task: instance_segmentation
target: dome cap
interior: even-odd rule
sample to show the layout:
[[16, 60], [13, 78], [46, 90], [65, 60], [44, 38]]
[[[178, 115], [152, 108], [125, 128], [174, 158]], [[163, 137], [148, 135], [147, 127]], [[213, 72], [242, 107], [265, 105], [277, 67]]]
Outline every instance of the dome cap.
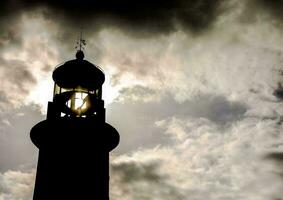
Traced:
[[101, 69], [97, 66], [84, 59], [84, 55], [82, 51], [78, 51], [76, 55], [77, 59], [71, 60], [66, 62], [62, 65], [56, 68], [53, 72], [52, 78], [59, 87], [63, 88], [70, 89], [78, 87], [87, 88], [85, 89], [93, 90], [99, 87], [101, 87], [105, 80], [105, 76]]

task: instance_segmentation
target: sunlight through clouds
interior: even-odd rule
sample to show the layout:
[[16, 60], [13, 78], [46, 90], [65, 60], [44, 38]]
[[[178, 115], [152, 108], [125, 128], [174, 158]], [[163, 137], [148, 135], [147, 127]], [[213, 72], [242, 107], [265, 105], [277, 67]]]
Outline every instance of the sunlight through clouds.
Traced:
[[[111, 155], [111, 163], [110, 196], [114, 199], [137, 200], [192, 200], [275, 200], [283, 199], [282, 159], [283, 145], [282, 125], [283, 105], [282, 99], [273, 93], [283, 81], [282, 75], [283, 57], [282, 16], [273, 5], [267, 5], [269, 1], [253, 0], [242, 2], [234, 0], [226, 0], [220, 11], [215, 3], [203, 0], [204, 5], [213, 5], [208, 12], [203, 12], [202, 7], [194, 6], [196, 14], [180, 16], [173, 8], [173, 19], [163, 20], [164, 10], [154, 14], [155, 18], [152, 22], [142, 18], [138, 26], [124, 13], [119, 17], [110, 15], [106, 20], [101, 16], [89, 21], [84, 31], [87, 42], [85, 51], [86, 59], [103, 68], [106, 78], [103, 88], [103, 97], [107, 111], [107, 121], [121, 133], [121, 144]], [[54, 16], [54, 10], [65, 8], [51, 4], [22, 11], [12, 17], [11, 24], [2, 24], [8, 27], [0, 34], [1, 51], [0, 62], [0, 151], [5, 153], [0, 154], [0, 200], [31, 200], [37, 153], [29, 138], [29, 131], [33, 124], [45, 118], [48, 101], [52, 100], [53, 88], [52, 72], [58, 64], [75, 58], [75, 43], [79, 29], [70, 18], [70, 14], [67, 9], [64, 16]], [[203, 17], [199, 24], [193, 23], [197, 12]], [[188, 1], [183, 6], [194, 5], [194, 1]], [[84, 17], [84, 12], [76, 18]], [[155, 26], [161, 22], [160, 28]]]

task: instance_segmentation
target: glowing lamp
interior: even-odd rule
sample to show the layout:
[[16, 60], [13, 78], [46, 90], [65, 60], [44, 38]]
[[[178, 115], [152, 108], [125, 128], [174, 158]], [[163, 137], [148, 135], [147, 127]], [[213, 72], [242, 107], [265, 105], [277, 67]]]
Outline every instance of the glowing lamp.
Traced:
[[85, 60], [83, 52], [79, 50], [76, 55], [76, 59], [68, 61], [63, 64], [55, 69], [52, 76], [55, 83], [54, 87], [54, 91], [53, 102], [50, 102], [49, 107], [50, 112], [47, 114], [53, 117], [55, 116], [60, 117], [64, 116], [69, 117], [84, 117], [91, 116], [100, 118], [104, 120], [104, 102], [102, 99], [102, 85], [105, 80], [105, 76], [101, 69], [97, 66]]

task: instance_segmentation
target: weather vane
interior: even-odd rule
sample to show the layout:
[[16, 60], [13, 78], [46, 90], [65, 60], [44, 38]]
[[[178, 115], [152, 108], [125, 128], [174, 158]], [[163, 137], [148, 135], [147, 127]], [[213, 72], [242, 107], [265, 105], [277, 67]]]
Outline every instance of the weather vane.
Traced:
[[76, 49], [79, 51], [85, 50], [84, 49], [84, 48], [86, 45], [86, 41], [87, 40], [83, 39], [82, 34], [83, 31], [81, 29], [80, 36], [78, 38], [75, 48]]

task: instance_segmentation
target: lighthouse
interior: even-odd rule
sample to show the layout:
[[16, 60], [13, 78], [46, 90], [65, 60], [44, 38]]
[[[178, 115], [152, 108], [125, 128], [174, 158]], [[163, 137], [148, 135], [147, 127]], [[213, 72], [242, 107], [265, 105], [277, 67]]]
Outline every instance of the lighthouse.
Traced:
[[84, 40], [80, 39], [80, 47], [76, 54], [76, 58], [68, 61], [56, 68], [53, 72], [54, 88], [53, 101], [48, 103], [47, 118], [37, 124], [31, 129], [30, 136], [33, 143], [39, 150], [37, 169], [33, 200], [76, 200], [80, 199], [109, 200], [109, 152], [115, 148], [119, 142], [119, 134], [115, 128], [105, 122], [105, 113], [104, 102], [102, 98], [102, 86], [105, 80], [105, 76], [102, 70], [97, 66], [84, 59], [84, 55], [81, 46]]

